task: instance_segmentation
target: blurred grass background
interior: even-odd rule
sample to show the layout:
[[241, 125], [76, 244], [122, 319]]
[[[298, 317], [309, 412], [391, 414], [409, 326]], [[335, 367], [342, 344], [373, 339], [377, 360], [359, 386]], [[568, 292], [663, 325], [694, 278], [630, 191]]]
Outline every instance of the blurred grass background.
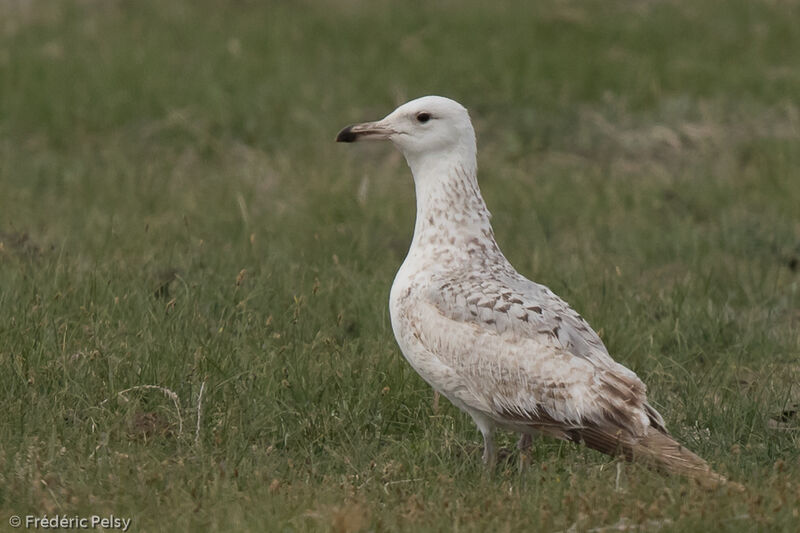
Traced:
[[[793, 1], [342, 2], [4, 0], [0, 2], [0, 374], [0, 528], [11, 514], [132, 516], [134, 531], [580, 530], [633, 524], [664, 531], [796, 530], [800, 505], [800, 294], [800, 3]], [[514, 455], [490, 477], [481, 472], [479, 436], [473, 423], [446, 402], [434, 405], [431, 391], [404, 362], [392, 338], [387, 311], [388, 288], [410, 242], [414, 212], [413, 182], [401, 156], [387, 146], [338, 146], [332, 138], [347, 123], [380, 118], [407, 99], [427, 94], [445, 94], [469, 107], [478, 133], [480, 178], [501, 246], [520, 272], [551, 287], [590, 320], [617, 359], [640, 374], [675, 436], [748, 489], [707, 494], [690, 483], [627, 464], [615, 491], [615, 462], [583, 448], [546, 440], [537, 443], [531, 467], [520, 474]]]

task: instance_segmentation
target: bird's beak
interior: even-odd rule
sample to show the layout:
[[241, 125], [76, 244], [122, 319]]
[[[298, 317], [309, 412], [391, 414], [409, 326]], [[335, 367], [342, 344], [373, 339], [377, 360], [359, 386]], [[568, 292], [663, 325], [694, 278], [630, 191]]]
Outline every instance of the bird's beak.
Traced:
[[395, 131], [382, 121], [350, 125], [346, 127], [339, 132], [336, 138], [336, 142], [345, 142], [349, 143], [361, 140], [379, 140], [388, 139]]

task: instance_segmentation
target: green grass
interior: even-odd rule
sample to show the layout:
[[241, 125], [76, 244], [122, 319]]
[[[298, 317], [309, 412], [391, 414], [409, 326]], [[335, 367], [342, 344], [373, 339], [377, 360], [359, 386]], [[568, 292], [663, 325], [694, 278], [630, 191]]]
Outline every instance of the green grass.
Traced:
[[[0, 475], [0, 530], [11, 514], [114, 515], [133, 518], [132, 530], [531, 531], [587, 530], [623, 522], [668, 531], [795, 531], [800, 518], [800, 169], [800, 5], [796, 2], [420, 2], [77, 1], [13, 0], [0, 3]], [[520, 474], [514, 455], [489, 476], [480, 466], [480, 437], [471, 420], [443, 400], [436, 409], [431, 391], [404, 361], [393, 339], [387, 313], [388, 289], [410, 241], [414, 212], [413, 184], [402, 158], [388, 146], [340, 146], [332, 141], [340, 126], [380, 117], [407, 99], [426, 94], [447, 94], [470, 108], [478, 133], [480, 176], [499, 242], [519, 271], [560, 293], [598, 329], [615, 358], [640, 374], [675, 436], [747, 489], [707, 493], [691, 483], [626, 464], [615, 491], [616, 462], [584, 448], [547, 440], [537, 442], [531, 467]], [[177, 394], [178, 409], [170, 397], [145, 385], [163, 387]]]

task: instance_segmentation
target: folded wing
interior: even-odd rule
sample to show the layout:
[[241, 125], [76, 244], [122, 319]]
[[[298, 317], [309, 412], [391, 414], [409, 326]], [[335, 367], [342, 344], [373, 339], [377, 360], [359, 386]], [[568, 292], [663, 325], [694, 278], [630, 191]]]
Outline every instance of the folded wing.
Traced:
[[636, 436], [644, 436], [649, 426], [663, 430], [663, 419], [647, 404], [645, 386], [634, 373], [611, 358], [599, 337], [579, 315], [548, 289], [518, 276], [504, 278], [471, 276], [465, 273], [437, 281], [431, 286], [416, 322], [420, 341], [458, 376], [458, 390], [448, 391], [470, 408], [478, 410], [502, 423], [528, 425], [562, 438], [572, 438], [565, 433], [572, 429], [588, 427], [617, 428]]

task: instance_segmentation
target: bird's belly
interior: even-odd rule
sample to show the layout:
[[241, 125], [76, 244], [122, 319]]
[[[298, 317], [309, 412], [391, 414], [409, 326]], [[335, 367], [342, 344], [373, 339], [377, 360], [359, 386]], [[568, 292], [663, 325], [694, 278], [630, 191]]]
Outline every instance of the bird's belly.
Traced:
[[472, 394], [462, 376], [454, 369], [424, 345], [418, 326], [419, 317], [413, 310], [417, 304], [415, 297], [417, 291], [414, 286], [407, 284], [402, 280], [393, 285], [390, 298], [390, 314], [393, 332], [403, 355], [412, 367], [430, 386], [443, 395], [458, 408], [469, 412], [468, 403], [475, 403], [471, 401]]
[[393, 333], [403, 355], [413, 368], [422, 378], [436, 389], [440, 389], [439, 385], [442, 381], [440, 374], [442, 374], [441, 364], [436, 356], [429, 351], [422, 343], [413, 319], [407, 311], [408, 303], [399, 301], [393, 298], [390, 302], [390, 314]]

